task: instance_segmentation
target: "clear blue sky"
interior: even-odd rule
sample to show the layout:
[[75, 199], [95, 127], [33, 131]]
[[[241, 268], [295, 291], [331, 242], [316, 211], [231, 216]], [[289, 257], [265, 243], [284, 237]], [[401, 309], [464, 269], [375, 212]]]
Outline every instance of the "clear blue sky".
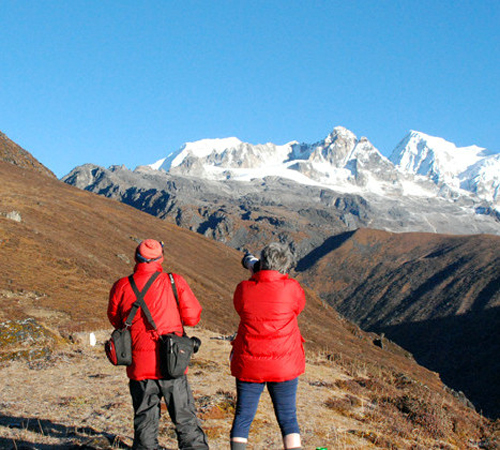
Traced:
[[89, 162], [104, 166], [123, 164], [130, 168], [156, 161], [187, 142], [207, 138], [235, 136], [253, 144], [272, 142], [280, 145], [293, 140], [312, 143], [324, 138], [337, 125], [345, 126], [359, 137], [365, 136], [387, 156], [410, 129], [445, 138], [461, 146], [474, 144], [498, 151], [500, 124], [500, 0], [299, 0], [202, 0], [198, 1], [142, 0], [1, 0], [0, 11], [0, 130], [61, 177], [78, 165]]

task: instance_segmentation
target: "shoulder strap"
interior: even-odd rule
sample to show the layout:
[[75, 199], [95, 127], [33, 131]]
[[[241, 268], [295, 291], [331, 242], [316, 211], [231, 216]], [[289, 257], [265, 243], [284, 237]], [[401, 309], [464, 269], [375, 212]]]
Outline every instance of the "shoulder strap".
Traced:
[[174, 278], [172, 273], [168, 273], [170, 280], [173, 292], [175, 297], [179, 312], [179, 316], [180, 318], [183, 331], [183, 335], [185, 335], [184, 325], [180, 308], [178, 293]]
[[178, 293], [173, 275], [172, 273], [168, 273], [168, 277], [169, 276], [173, 291], [178, 307], [179, 307], [179, 302]]
[[137, 311], [141, 306], [148, 320], [156, 331], [156, 325], [146, 304], [144, 298], [147, 292], [156, 278], [159, 276], [160, 272], [155, 272], [150, 278], [147, 282], [142, 291], [139, 291], [135, 282], [131, 274], [128, 278], [132, 288], [137, 298], [133, 305], [128, 317], [125, 322], [126, 327], [130, 327]]

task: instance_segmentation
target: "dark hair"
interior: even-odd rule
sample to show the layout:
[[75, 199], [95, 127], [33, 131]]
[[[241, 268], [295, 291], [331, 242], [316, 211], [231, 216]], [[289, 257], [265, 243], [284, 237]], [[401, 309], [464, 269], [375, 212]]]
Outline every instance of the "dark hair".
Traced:
[[264, 247], [261, 252], [260, 267], [261, 270], [275, 270], [286, 275], [294, 263], [294, 258], [288, 246], [280, 243], [271, 243]]

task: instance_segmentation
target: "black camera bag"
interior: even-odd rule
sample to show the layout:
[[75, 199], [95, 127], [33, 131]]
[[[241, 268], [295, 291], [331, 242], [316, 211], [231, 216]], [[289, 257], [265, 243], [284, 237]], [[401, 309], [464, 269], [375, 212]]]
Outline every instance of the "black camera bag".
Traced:
[[184, 374], [190, 362], [191, 357], [194, 352], [194, 343], [192, 339], [186, 335], [181, 315], [178, 294], [174, 278], [172, 274], [168, 273], [174, 295], [179, 311], [183, 332], [182, 336], [172, 333], [160, 336], [160, 367], [163, 376], [168, 379], [179, 378]]
[[163, 376], [168, 379], [180, 378], [185, 372], [190, 362], [191, 357], [193, 353], [193, 340], [186, 335], [180, 336], [174, 333], [165, 334], [160, 336], [160, 367]]
[[124, 365], [129, 366], [132, 362], [132, 351], [130, 330], [127, 327], [122, 329], [116, 329], [113, 331], [109, 340], [105, 342], [105, 352], [108, 359], [113, 365]]

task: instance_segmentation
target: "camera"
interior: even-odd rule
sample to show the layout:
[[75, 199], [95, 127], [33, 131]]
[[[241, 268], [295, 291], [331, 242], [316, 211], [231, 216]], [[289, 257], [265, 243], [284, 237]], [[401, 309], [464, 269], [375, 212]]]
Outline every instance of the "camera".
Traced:
[[257, 258], [252, 254], [248, 252], [243, 256], [241, 263], [242, 261], [242, 266], [246, 269], [251, 271], [254, 273], [259, 271], [260, 269], [260, 260]]
[[191, 339], [193, 346], [193, 353], [197, 353], [201, 345], [201, 340], [197, 337], [194, 336], [189, 338]]

